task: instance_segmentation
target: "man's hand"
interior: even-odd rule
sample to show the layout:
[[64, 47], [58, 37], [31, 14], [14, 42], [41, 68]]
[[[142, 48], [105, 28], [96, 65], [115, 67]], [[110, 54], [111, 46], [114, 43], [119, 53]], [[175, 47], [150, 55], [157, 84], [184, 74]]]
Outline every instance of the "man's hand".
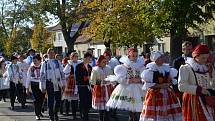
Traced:
[[29, 90], [30, 89], [26, 88], [26, 94], [29, 95]]

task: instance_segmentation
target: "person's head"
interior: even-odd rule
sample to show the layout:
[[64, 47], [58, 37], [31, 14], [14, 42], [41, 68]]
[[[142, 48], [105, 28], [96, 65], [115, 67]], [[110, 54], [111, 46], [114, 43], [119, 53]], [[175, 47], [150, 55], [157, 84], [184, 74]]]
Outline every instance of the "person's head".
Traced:
[[102, 67], [102, 68], [106, 66], [107, 62], [107, 59], [104, 57], [106, 56], [100, 55], [96, 63], [97, 66]]
[[198, 45], [194, 48], [194, 49], [192, 53], [192, 57], [200, 64], [206, 64], [208, 62], [209, 56], [210, 51], [209, 50], [208, 46], [204, 44], [200, 44]]
[[18, 59], [20, 62], [24, 62], [23, 61], [25, 58], [26, 57], [22, 54], [21, 53], [18, 57]]
[[138, 56], [138, 50], [135, 48], [129, 48], [128, 51], [128, 58], [132, 61], [136, 61], [136, 60]]
[[41, 59], [40, 54], [37, 54], [33, 56], [33, 64], [37, 66], [40, 65], [42, 58]]
[[92, 54], [91, 54], [87, 52], [84, 54], [84, 56], [83, 60], [85, 64], [89, 64], [90, 63], [92, 58]]
[[6, 65], [4, 58], [1, 58], [0, 61], [0, 69], [4, 69]]
[[162, 53], [159, 51], [153, 51], [155, 52], [151, 52], [151, 56], [150, 57], [151, 61], [155, 62], [158, 66], [164, 65], [163, 64], [165, 61], [163, 53]]
[[88, 48], [87, 51], [89, 53], [92, 55], [93, 55], [93, 48]]
[[69, 58], [70, 57], [64, 57], [62, 61], [62, 63], [65, 67], [67, 65]]
[[103, 54], [103, 55], [107, 60], [108, 62], [111, 58], [111, 54], [110, 51], [105, 51]]
[[150, 59], [150, 53], [146, 53], [144, 57], [146, 59]]
[[43, 60], [45, 60], [49, 57], [48, 56], [47, 54], [43, 54], [42, 57]]
[[53, 48], [49, 48], [47, 51], [48, 58], [51, 59], [55, 59], [55, 54], [56, 54], [54, 49]]
[[182, 43], [182, 50], [183, 54], [187, 56], [191, 56], [192, 51], [193, 47], [191, 42], [187, 41], [186, 41]]
[[29, 49], [27, 53], [27, 55], [34, 56], [34, 55], [36, 51], [33, 49]]
[[59, 54], [55, 54], [55, 59], [60, 60], [61, 60], [61, 55]]
[[10, 58], [12, 63], [15, 64], [17, 63], [18, 59], [16, 56], [12, 55], [11, 58]]
[[78, 59], [78, 53], [76, 52], [72, 52], [70, 55], [70, 60], [75, 61], [79, 60]]

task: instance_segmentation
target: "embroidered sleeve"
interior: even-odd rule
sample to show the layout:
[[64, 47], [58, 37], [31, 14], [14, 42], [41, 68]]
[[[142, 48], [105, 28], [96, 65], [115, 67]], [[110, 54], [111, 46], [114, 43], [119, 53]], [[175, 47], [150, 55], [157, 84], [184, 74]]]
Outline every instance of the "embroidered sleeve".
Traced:
[[90, 81], [91, 84], [94, 85], [98, 84], [97, 76], [97, 72], [96, 68], [98, 67], [93, 67], [91, 74]]
[[128, 84], [127, 71], [125, 67], [121, 65], [119, 65], [114, 68], [114, 73], [119, 79], [117, 81], [122, 84]]
[[30, 66], [27, 72], [27, 79], [25, 83], [25, 87], [28, 88], [29, 88], [29, 84], [31, 79], [31, 68]]
[[143, 90], [147, 90], [151, 87], [155, 85], [157, 83], [153, 83], [153, 71], [152, 71], [148, 69], [149, 70], [144, 70], [141, 74], [141, 79], [144, 83], [142, 90], [143, 88]]
[[40, 89], [42, 90], [46, 89], [46, 82], [47, 76], [46, 78], [47, 74], [47, 69], [46, 65], [47, 67], [47, 62], [43, 62], [41, 66], [40, 75], [40, 80], [41, 78], [40, 83]]
[[63, 67], [60, 62], [59, 60], [58, 62], [60, 66], [59, 69], [60, 69], [61, 79], [63, 86], [66, 86], [67, 82], [66, 83], [65, 75], [63, 71]]
[[[188, 66], [182, 65], [179, 70], [178, 86], [179, 90], [179, 91], [184, 92], [185, 92], [196, 95], [197, 85], [191, 84], [188, 82], [191, 81], [189, 77], [190, 75], [191, 77], [192, 73], [190, 73]], [[193, 78], [194, 80], [196, 79], [194, 78]]]
[[173, 68], [171, 68], [170, 71], [170, 75], [172, 79], [172, 82], [175, 86], [178, 82], [176, 81], [178, 80], [173, 78], [177, 77], [178, 72], [177, 69]]
[[67, 64], [63, 70], [64, 74], [65, 74], [65, 78], [68, 78], [70, 74], [71, 70], [71, 65], [69, 64]]

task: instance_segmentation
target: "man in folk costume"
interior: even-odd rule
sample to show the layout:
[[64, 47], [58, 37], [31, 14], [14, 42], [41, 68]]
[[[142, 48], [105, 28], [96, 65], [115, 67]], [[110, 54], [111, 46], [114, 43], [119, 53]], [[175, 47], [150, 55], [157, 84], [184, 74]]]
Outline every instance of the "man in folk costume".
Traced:
[[149, 58], [153, 61], [150, 63], [146, 65], [147, 70], [144, 70], [141, 75], [142, 80], [144, 83], [143, 90], [147, 91], [143, 105], [142, 113], [141, 113], [140, 117], [140, 121], [181, 121], [182, 119], [181, 107], [173, 90], [170, 86], [173, 84], [177, 84], [177, 80], [174, 79], [175, 76], [177, 76], [177, 70], [175, 69], [171, 69], [168, 65], [164, 64], [165, 61], [162, 53], [158, 51], [151, 53], [151, 57]]
[[215, 119], [215, 98], [214, 100], [215, 92], [215, 72], [213, 68], [209, 62], [208, 61], [209, 54], [209, 50], [208, 46], [203, 44], [198, 44], [194, 49], [192, 53], [193, 58], [188, 61], [187, 60], [187, 64], [181, 66], [179, 70], [179, 80], [178, 85], [180, 92], [184, 92], [183, 99], [183, 121], [214, 121]]
[[[140, 113], [143, 105], [143, 103], [144, 95], [142, 89], [143, 85], [141, 81], [140, 74], [145, 68], [144, 64], [144, 60], [142, 58], [138, 58], [138, 53], [137, 49], [133, 48], [129, 48], [128, 51], [128, 56], [125, 56], [120, 58], [120, 62], [124, 64], [122, 64], [117, 66], [114, 68], [115, 79], [113, 75], [113, 77], [112, 81], [116, 81], [119, 83], [113, 91], [110, 98], [107, 103], [106, 105], [107, 107], [115, 109], [115, 108], [129, 111], [129, 121], [137, 121], [139, 118], [139, 111]], [[108, 78], [105, 80], [109, 80], [111, 81], [112, 80]]]
[[79, 97], [80, 103], [80, 110], [81, 116], [83, 120], [84, 121], [89, 121], [89, 117], [88, 115], [90, 108], [91, 110], [92, 104], [91, 106], [92, 99], [91, 86], [89, 82], [90, 77], [92, 69], [92, 67], [88, 64], [91, 62], [92, 56], [90, 53], [85, 53], [84, 55], [83, 62], [77, 65], [76, 68], [75, 73], [76, 81], [78, 88]]
[[39, 87], [40, 80], [40, 76], [41, 62], [42, 59], [39, 54], [37, 54], [32, 58], [33, 60], [30, 67], [29, 68], [27, 72], [27, 80], [25, 84], [27, 94], [29, 94], [29, 85], [30, 85], [33, 97], [34, 97], [34, 107], [36, 118], [36, 120], [40, 120], [40, 117], [43, 117], [42, 112], [42, 107], [45, 95], [46, 94], [42, 93]]
[[17, 64], [18, 58], [16, 56], [12, 55], [11, 58], [11, 64], [9, 64], [7, 68], [6, 75], [7, 76], [6, 79], [7, 83], [9, 83], [10, 87], [9, 92], [10, 90], [10, 95], [11, 109], [14, 110], [14, 106], [16, 95], [18, 98], [18, 100], [21, 104], [23, 109], [24, 107], [25, 109], [25, 101], [23, 100], [24, 98], [24, 93], [25, 93], [23, 88], [22, 75], [21, 71], [18, 65]]
[[64, 90], [66, 83], [65, 77], [63, 72], [63, 68], [59, 61], [55, 59], [55, 53], [54, 49], [49, 48], [47, 52], [48, 56], [48, 59], [43, 62], [41, 66], [41, 70], [40, 73], [41, 77], [40, 84], [40, 89], [41, 89], [43, 93], [47, 92], [48, 98], [48, 102], [49, 114], [51, 121], [57, 121], [59, 120], [58, 116], [58, 112], [60, 107], [61, 97], [61, 91]]
[[92, 100], [92, 106], [95, 110], [99, 110], [99, 121], [110, 121], [109, 110], [106, 106], [106, 102], [108, 101], [111, 94], [113, 90], [113, 85], [111, 83], [104, 80], [107, 76], [112, 74], [112, 71], [110, 67], [106, 65], [107, 61], [107, 59], [102, 55], [98, 58], [96, 66], [97, 65], [98, 66], [93, 67], [90, 80], [91, 80], [91, 84], [93, 85]]
[[[192, 54], [193, 48], [192, 43], [188, 41], [186, 41], [182, 43], [182, 49], [183, 55], [177, 58], [173, 61], [173, 67], [179, 71], [179, 69], [181, 65], [185, 65], [187, 60], [191, 59], [192, 58]], [[174, 85], [173, 84], [173, 88], [176, 94], [180, 101], [180, 102], [182, 106], [182, 99], [183, 93], [178, 90], [178, 84]], [[175, 78], [178, 79], [178, 76]]]
[[75, 74], [76, 66], [80, 63], [82, 62], [78, 60], [78, 53], [74, 52], [72, 52], [70, 56], [70, 60], [68, 60], [68, 64], [65, 67], [63, 71], [64, 71], [67, 82], [67, 84], [63, 94], [63, 99], [65, 100], [66, 110], [66, 115], [70, 114], [69, 113], [70, 103], [71, 102], [72, 111], [73, 119], [76, 119], [76, 114], [78, 102], [79, 97], [78, 94], [78, 88], [75, 80], [76, 80]]

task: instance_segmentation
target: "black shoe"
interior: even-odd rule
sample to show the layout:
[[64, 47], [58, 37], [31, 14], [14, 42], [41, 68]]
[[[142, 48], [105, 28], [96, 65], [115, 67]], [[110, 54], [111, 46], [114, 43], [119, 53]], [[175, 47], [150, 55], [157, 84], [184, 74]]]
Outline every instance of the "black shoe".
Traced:
[[59, 121], [59, 119], [57, 115], [55, 117], [55, 121]]
[[26, 109], [28, 107], [24, 105], [23, 104], [22, 109]]
[[54, 117], [50, 117], [50, 121], [54, 121]]
[[14, 106], [10, 106], [12, 107], [9, 109], [14, 110]]

